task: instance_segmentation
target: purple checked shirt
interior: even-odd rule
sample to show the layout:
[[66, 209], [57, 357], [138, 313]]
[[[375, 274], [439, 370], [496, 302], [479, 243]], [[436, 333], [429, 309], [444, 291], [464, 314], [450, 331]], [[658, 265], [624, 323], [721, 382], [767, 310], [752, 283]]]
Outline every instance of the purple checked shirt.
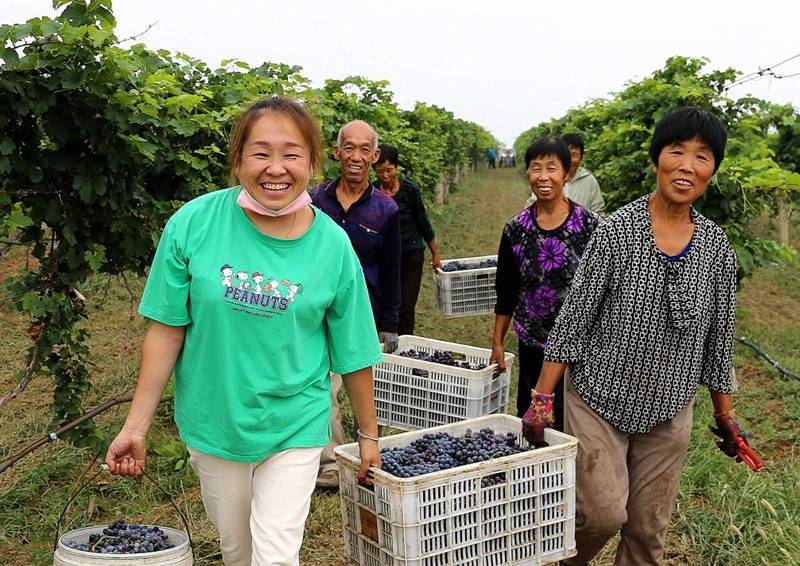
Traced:
[[400, 232], [399, 209], [392, 198], [369, 186], [361, 197], [345, 212], [335, 193], [340, 179], [323, 182], [311, 191], [313, 204], [329, 216], [346, 231], [361, 264], [365, 277], [376, 326], [379, 332], [397, 332], [400, 297]]

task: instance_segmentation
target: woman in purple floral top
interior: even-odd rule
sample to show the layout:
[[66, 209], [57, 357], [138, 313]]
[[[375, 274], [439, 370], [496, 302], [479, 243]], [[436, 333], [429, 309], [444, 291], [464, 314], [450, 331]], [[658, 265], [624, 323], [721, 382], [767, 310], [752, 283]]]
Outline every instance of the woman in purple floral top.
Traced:
[[[521, 418], [531, 403], [531, 390], [539, 375], [548, 335], [554, 325], [561, 306], [568, 292], [582, 254], [600, 219], [595, 213], [578, 205], [563, 195], [563, 188], [571, 159], [568, 147], [559, 139], [544, 138], [534, 142], [526, 152], [525, 159], [530, 187], [536, 198], [535, 202], [505, 224], [499, 248], [496, 281], [497, 302], [493, 336], [492, 357], [503, 369], [504, 351], [503, 342], [512, 318], [519, 341], [519, 385], [517, 397], [517, 414]], [[559, 383], [554, 403], [556, 429], [563, 430], [563, 385]]]

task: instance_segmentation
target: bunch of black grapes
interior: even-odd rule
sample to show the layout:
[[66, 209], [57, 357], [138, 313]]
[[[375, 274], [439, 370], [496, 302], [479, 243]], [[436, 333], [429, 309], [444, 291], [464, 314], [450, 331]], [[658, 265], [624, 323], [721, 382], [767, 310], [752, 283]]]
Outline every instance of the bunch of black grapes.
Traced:
[[475, 262], [469, 262], [469, 263], [456, 260], [455, 261], [451, 261], [443, 265], [441, 269], [445, 272], [450, 272], [474, 269], [480, 269], [493, 267], [497, 266], [497, 259], [486, 259]]
[[132, 523], [128, 524], [124, 519], [117, 519], [99, 533], [89, 534], [88, 543], [79, 543], [72, 541], [63, 542], [68, 547], [77, 550], [107, 554], [130, 554], [152, 552], [169, 549], [175, 546], [168, 541], [168, 535], [158, 527]]
[[[495, 433], [491, 428], [485, 428], [476, 433], [468, 430], [464, 436], [454, 437], [447, 433], [428, 433], [404, 447], [386, 448], [381, 450], [382, 470], [400, 478], [410, 478], [438, 471], [528, 451], [534, 448], [519, 445], [517, 434], [511, 432], [505, 433]], [[505, 473], [497, 473], [482, 478], [482, 487], [496, 485], [505, 481]]]
[[437, 363], [469, 370], [480, 370], [485, 369], [488, 365], [481, 363], [472, 364], [466, 361], [457, 360], [453, 352], [440, 350], [436, 350], [432, 353], [427, 353], [421, 350], [411, 349], [396, 354], [401, 356], [419, 360]]

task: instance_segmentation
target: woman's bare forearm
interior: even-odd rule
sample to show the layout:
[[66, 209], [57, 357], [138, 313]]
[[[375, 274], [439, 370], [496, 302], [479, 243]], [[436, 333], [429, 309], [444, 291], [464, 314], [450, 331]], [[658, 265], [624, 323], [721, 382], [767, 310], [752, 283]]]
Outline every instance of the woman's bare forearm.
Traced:
[[129, 413], [123, 428], [137, 434], [146, 435], [164, 389], [173, 371], [178, 356], [183, 346], [185, 333], [185, 326], [171, 326], [156, 322], [153, 322], [147, 332], [143, 342], [139, 375], [136, 388]]
[[535, 390], [540, 393], [551, 394], [566, 370], [567, 363], [553, 362], [545, 360], [535, 387]]
[[492, 345], [502, 346], [504, 342], [510, 323], [512, 317], [508, 315], [495, 314], [495, 318], [492, 341]]
[[374, 436], [378, 436], [378, 427], [375, 409], [373, 383], [373, 370], [372, 365], [354, 372], [342, 375], [344, 385], [354, 410], [354, 411], [360, 430], [366, 434]]
[[733, 399], [732, 395], [718, 392], [711, 390], [710, 393], [711, 398], [714, 408], [714, 415], [728, 415], [733, 409]]

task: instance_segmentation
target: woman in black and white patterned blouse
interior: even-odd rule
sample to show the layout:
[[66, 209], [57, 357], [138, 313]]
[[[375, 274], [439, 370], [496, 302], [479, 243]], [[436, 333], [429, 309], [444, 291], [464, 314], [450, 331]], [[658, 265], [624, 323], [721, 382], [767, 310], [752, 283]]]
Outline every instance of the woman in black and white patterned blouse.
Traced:
[[692, 406], [699, 384], [709, 388], [724, 451], [734, 457], [736, 437], [743, 436], [732, 409], [732, 358], [735, 311], [736, 257], [722, 229], [693, 209], [692, 204], [703, 195], [723, 158], [727, 136], [724, 125], [715, 115], [693, 106], [670, 111], [656, 126], [649, 150], [657, 180], [655, 191], [623, 207], [596, 229], [583, 255], [568, 296], [548, 340], [545, 359], [524, 424], [527, 437], [540, 441], [551, 410], [553, 388], [567, 367], [566, 431], [578, 438], [576, 543], [579, 555], [563, 562], [568, 565], [587, 564], [617, 531], [621, 531], [616, 564], [657, 564], [663, 555], [664, 540], [686, 456], [692, 425]]

